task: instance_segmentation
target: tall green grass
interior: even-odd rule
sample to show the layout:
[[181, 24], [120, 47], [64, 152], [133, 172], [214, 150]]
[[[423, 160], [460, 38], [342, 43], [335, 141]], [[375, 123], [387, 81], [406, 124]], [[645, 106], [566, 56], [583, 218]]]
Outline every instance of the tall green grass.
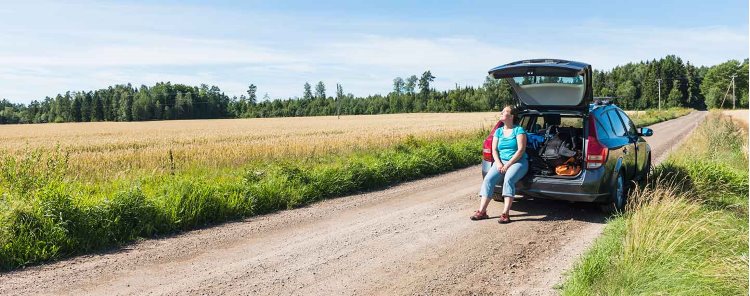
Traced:
[[392, 148], [380, 151], [360, 152], [344, 156], [301, 162], [293, 160], [256, 165], [227, 178], [202, 177], [191, 174], [169, 175], [127, 183], [101, 184], [94, 186], [64, 180], [66, 167], [64, 154], [34, 152], [28, 157], [19, 159], [10, 157], [2, 158], [2, 179], [0, 189], [0, 268], [4, 270], [98, 250], [127, 243], [139, 238], [182, 231], [230, 220], [303, 206], [319, 200], [383, 187], [392, 184], [449, 171], [479, 163], [481, 159], [481, 144], [486, 131], [464, 139], [431, 142], [410, 138]]
[[645, 112], [636, 114], [634, 115], [630, 115], [631, 118], [638, 127], [647, 126], [664, 121], [683, 116], [689, 114], [694, 109], [673, 107], [672, 108], [662, 109], [664, 110], [651, 109], [645, 110]]
[[717, 113], [712, 113], [689, 138], [681, 148], [673, 152], [665, 162], [654, 169], [652, 176], [644, 188], [639, 188], [632, 194], [628, 212], [610, 221], [603, 234], [571, 272], [561, 292], [566, 295], [746, 295], [748, 290], [748, 181], [747, 132]]

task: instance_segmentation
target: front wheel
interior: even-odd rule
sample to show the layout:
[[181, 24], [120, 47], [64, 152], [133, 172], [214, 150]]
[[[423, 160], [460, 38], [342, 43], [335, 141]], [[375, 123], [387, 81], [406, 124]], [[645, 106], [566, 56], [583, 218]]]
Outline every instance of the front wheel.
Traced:
[[611, 200], [601, 206], [602, 210], [607, 213], [614, 213], [623, 212], [627, 203], [627, 194], [626, 190], [624, 177], [622, 172], [618, 172], [616, 178], [615, 187], [612, 192]]

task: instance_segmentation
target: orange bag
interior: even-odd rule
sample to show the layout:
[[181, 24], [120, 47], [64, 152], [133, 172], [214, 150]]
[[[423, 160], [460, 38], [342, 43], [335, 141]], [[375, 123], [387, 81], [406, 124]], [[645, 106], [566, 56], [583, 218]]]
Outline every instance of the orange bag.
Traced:
[[572, 176], [576, 175], [581, 171], [581, 167], [576, 165], [574, 165], [575, 161], [574, 157], [570, 157], [564, 164], [560, 165], [555, 168], [555, 171], [557, 175], [568, 176]]

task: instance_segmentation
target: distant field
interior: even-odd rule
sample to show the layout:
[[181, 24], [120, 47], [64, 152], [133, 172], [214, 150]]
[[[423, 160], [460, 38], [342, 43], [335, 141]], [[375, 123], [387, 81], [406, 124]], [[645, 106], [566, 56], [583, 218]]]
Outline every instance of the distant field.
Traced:
[[481, 128], [489, 129], [497, 120], [499, 112], [482, 112], [478, 113], [431, 113], [343, 116], [338, 119], [333, 116], [253, 119], [187, 120], [138, 122], [110, 122], [10, 125], [0, 125], [0, 151], [15, 156], [29, 155], [30, 150], [38, 149], [51, 150], [58, 146], [64, 153], [68, 153], [70, 172], [74, 172], [76, 178], [87, 179], [105, 179], [164, 173], [173, 167], [177, 170], [199, 169], [236, 168], [253, 162], [297, 159], [301, 160], [388, 147], [401, 142], [410, 136], [426, 140], [445, 140], [463, 138]]
[[0, 150], [15, 155], [26, 155], [29, 149], [54, 149], [58, 144], [63, 151], [68, 151], [71, 170], [83, 178], [122, 177], [137, 172], [159, 173], [172, 168], [169, 158], [170, 150], [177, 169], [198, 168], [230, 168], [261, 160], [288, 159], [302, 159], [350, 152], [363, 149], [379, 149], [402, 141], [409, 136], [428, 140], [461, 138], [483, 127], [487, 128], [496, 122], [499, 112], [479, 113], [409, 114], [344, 116], [339, 119], [335, 117], [309, 117], [254, 119], [200, 120], [138, 122], [106, 122], [17, 125], [0, 125]]
[[748, 129], [748, 116], [750, 111], [747, 109], [744, 109], [740, 110], [727, 110], [723, 111], [723, 114], [727, 115], [735, 121], [739, 123], [746, 129]]

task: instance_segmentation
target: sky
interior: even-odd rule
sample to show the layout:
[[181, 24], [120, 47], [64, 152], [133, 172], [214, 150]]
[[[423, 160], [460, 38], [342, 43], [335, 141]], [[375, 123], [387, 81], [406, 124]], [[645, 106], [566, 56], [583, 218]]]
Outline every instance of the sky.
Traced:
[[324, 82], [331, 96], [339, 82], [346, 93], [362, 96], [391, 92], [393, 78], [420, 74], [428, 69], [436, 78], [433, 85], [438, 90], [481, 85], [490, 68], [513, 61], [532, 58], [553, 58], [583, 61], [602, 71], [630, 62], [657, 59], [672, 53], [696, 65], [713, 65], [732, 59], [748, 58], [748, 1], [430, 1], [66, 1], [0, 1], [0, 97], [15, 103], [26, 103], [69, 91], [86, 91], [104, 88], [115, 84], [150, 85], [162, 81], [192, 85], [216, 85], [230, 97], [245, 94], [249, 84], [257, 84], [259, 97], [282, 98], [302, 96], [304, 83]]

